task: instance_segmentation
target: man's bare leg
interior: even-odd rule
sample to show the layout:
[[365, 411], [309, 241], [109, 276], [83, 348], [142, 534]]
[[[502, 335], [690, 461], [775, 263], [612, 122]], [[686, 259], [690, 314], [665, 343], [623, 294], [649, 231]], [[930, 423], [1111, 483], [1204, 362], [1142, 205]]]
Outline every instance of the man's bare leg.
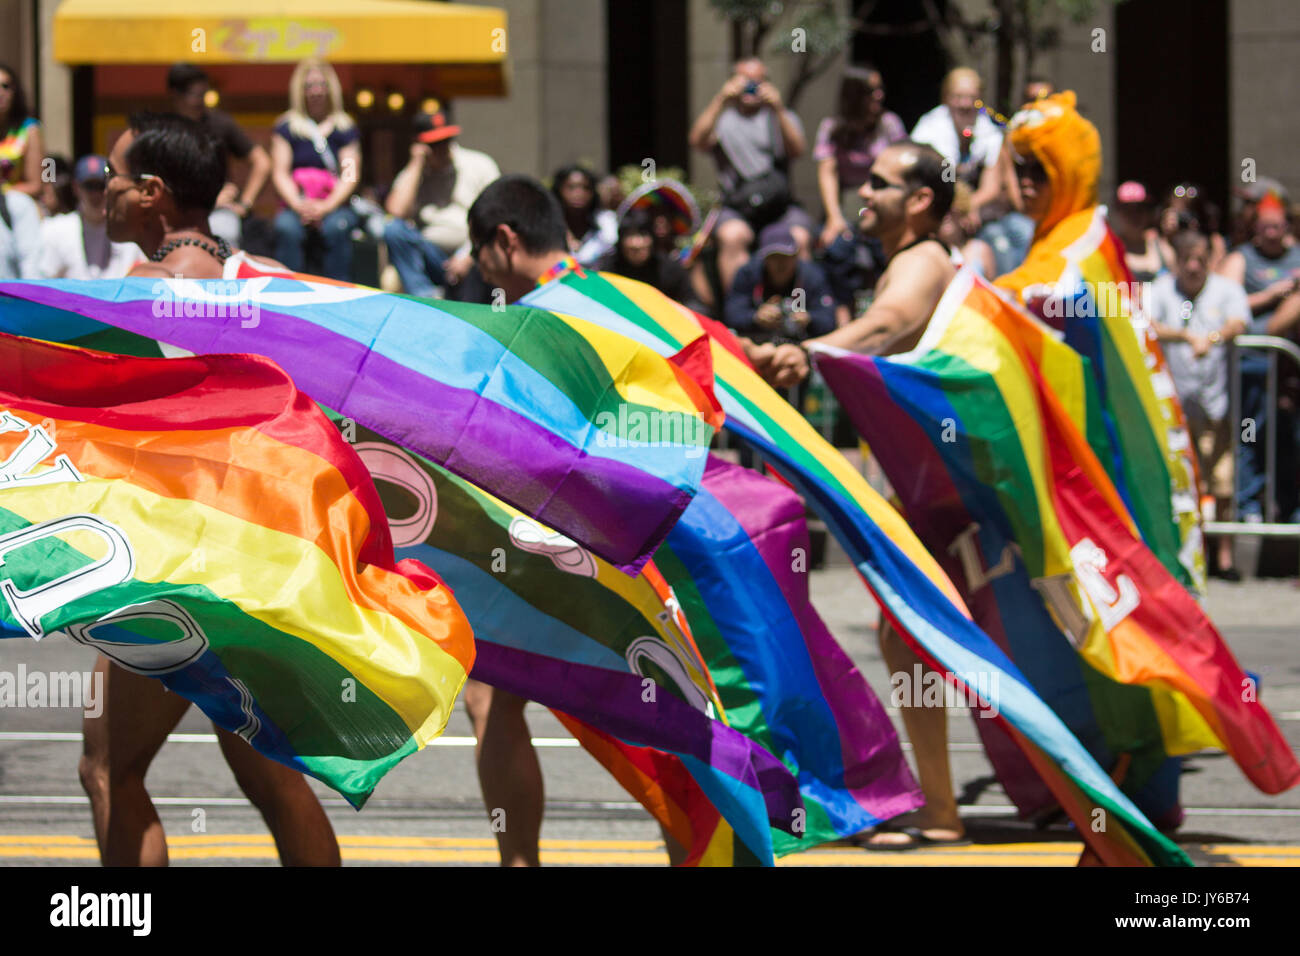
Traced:
[[100, 716], [83, 719], [83, 752], [79, 768], [81, 782], [91, 802], [93, 821], [103, 866], [164, 866], [168, 864], [167, 841], [159, 818], [143, 783], [151, 761], [190, 705], [188, 700], [167, 692], [159, 680], [134, 674], [114, 665], [101, 654], [96, 661], [95, 673], [103, 679], [103, 704]]
[[544, 804], [544, 786], [540, 767], [524, 715], [525, 700], [478, 681], [468, 680], [463, 695], [477, 741], [476, 756], [481, 790], [498, 842], [502, 866], [540, 866], [539, 843]]
[[[958, 813], [953, 789], [947, 749], [947, 713], [945, 707], [917, 707], [904, 704], [900, 711], [910, 740], [919, 783], [927, 804], [905, 817], [906, 823], [920, 828], [927, 838], [943, 841], [961, 839], [966, 834]], [[913, 667], [922, 661], [889, 624], [882, 621], [879, 635], [882, 655], [891, 673], [914, 674]], [[869, 842], [872, 846], [905, 845], [914, 842], [908, 834], [883, 831], [872, 836]]]
[[259, 753], [241, 737], [215, 727], [222, 751], [241, 789], [260, 812], [274, 838], [282, 865], [328, 867], [341, 865], [340, 851], [332, 826], [315, 794], [302, 774]]

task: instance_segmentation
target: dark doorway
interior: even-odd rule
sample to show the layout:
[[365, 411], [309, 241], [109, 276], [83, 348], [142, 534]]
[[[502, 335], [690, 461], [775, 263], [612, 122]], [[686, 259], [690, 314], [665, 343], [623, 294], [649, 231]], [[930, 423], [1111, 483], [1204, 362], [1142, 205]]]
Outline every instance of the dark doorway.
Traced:
[[1184, 180], [1198, 184], [1220, 211], [1220, 228], [1225, 230], [1229, 181], [1232, 174], [1230, 154], [1228, 90], [1228, 0], [1144, 0], [1140, 3], [1119, 3], [1115, 8], [1114, 51], [1117, 153], [1116, 183], [1136, 179], [1161, 200], [1170, 188]]
[[[850, 55], [854, 64], [871, 63], [881, 71], [886, 90], [886, 107], [900, 116], [909, 131], [921, 115], [939, 104], [941, 80], [950, 67], [944, 50], [926, 15], [927, 0], [892, 0], [874, 5], [868, 17], [868, 27], [854, 37]], [[946, 10], [948, 0], [932, 0], [941, 17]], [[850, 16], [860, 4], [860, 0], [845, 0]]]
[[688, 32], [686, 0], [658, 0], [651, 4], [629, 3], [624, 0], [606, 0], [607, 37], [608, 151], [611, 170], [626, 164], [640, 165], [645, 158], [652, 158], [658, 167], [686, 167], [688, 156], [687, 135], [689, 127], [687, 85]]

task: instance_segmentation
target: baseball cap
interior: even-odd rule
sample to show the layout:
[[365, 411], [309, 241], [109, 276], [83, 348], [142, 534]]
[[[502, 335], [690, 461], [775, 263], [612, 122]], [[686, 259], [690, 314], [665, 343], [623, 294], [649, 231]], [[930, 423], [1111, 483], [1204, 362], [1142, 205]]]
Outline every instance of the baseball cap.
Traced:
[[1119, 185], [1116, 192], [1117, 202], [1123, 204], [1135, 204], [1146, 203], [1149, 197], [1146, 188], [1138, 181], [1127, 181]]
[[1237, 189], [1237, 193], [1248, 202], [1257, 203], [1261, 201], [1270, 194], [1275, 195], [1282, 204], [1288, 203], [1289, 197], [1287, 189], [1279, 180], [1261, 175], [1255, 182], [1247, 184]]
[[414, 119], [414, 126], [417, 140], [424, 143], [435, 143], [459, 135], [461, 131], [461, 127], [449, 123], [444, 111], [440, 110], [432, 113], [418, 113]]
[[78, 184], [83, 184], [90, 181], [103, 181], [107, 179], [108, 162], [104, 157], [92, 154], [81, 157], [74, 166], [74, 181]]
[[762, 260], [772, 254], [797, 255], [798, 245], [789, 226], [779, 223], [773, 223], [762, 230], [759, 237], [759, 249], [756, 255], [758, 259]]

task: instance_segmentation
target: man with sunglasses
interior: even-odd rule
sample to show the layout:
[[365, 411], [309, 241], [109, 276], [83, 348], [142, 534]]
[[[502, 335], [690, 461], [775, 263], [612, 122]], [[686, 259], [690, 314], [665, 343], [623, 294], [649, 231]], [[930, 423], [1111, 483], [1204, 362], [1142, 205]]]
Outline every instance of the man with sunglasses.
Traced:
[[[861, 188], [860, 230], [879, 240], [888, 264], [875, 287], [874, 299], [862, 315], [834, 331], [806, 343], [808, 347], [829, 346], [872, 355], [897, 354], [915, 349], [942, 295], [957, 273], [950, 252], [936, 235], [952, 204], [956, 185], [945, 174], [950, 167], [936, 149], [906, 141], [886, 148], [874, 161], [868, 181]], [[906, 706], [901, 708], [926, 806], [859, 838], [860, 846], [873, 851], [902, 851], [924, 846], [954, 846], [969, 843], [957, 809], [947, 750], [947, 714], [943, 708]], [[923, 663], [891, 626], [883, 622], [878, 635], [882, 653], [891, 673], [911, 673]], [[782, 385], [807, 373], [806, 354], [797, 346], [781, 346], [773, 362], [777, 384]]]
[[44, 278], [92, 279], [124, 277], [145, 256], [134, 242], [114, 242], [108, 238], [106, 222], [106, 189], [109, 165], [104, 157], [92, 154], [83, 157], [75, 164], [73, 189], [78, 205], [74, 211], [49, 218], [42, 223], [40, 272]]

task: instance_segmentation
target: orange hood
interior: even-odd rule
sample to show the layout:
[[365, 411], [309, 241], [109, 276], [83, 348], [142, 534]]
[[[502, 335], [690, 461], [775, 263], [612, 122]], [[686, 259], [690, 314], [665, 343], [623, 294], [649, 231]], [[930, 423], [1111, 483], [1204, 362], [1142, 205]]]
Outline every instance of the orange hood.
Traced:
[[1101, 145], [1098, 130], [1077, 112], [1075, 93], [1068, 90], [1036, 101], [1015, 114], [1007, 126], [1010, 146], [1023, 157], [1031, 155], [1043, 165], [1050, 184], [1051, 200], [1047, 213], [1037, 224], [1033, 243], [1024, 263], [1017, 269], [997, 279], [995, 284], [1021, 295], [1027, 285], [1056, 282], [1065, 265], [1063, 251], [1083, 234], [1092, 220], [1092, 211], [1097, 205], [1097, 189], [1101, 171]]
[[1096, 127], [1077, 112], [1075, 92], [1067, 90], [1039, 100], [1016, 113], [1008, 124], [1011, 147], [1022, 156], [1032, 155], [1045, 167], [1052, 192], [1052, 200], [1046, 216], [1037, 224], [1035, 239], [1040, 240], [1067, 217], [1097, 204], [1097, 191], [1102, 162], [1100, 138]]

